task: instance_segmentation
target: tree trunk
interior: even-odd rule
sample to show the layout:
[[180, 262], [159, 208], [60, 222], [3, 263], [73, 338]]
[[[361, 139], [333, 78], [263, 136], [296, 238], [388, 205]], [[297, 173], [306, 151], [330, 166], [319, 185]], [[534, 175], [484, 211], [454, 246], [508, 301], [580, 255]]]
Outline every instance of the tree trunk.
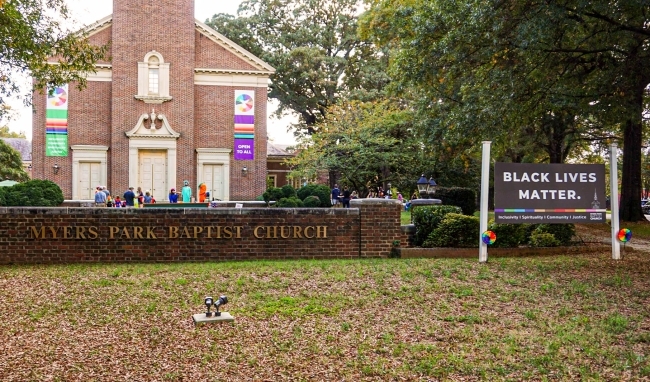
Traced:
[[637, 87], [630, 101], [635, 105], [631, 105], [630, 110], [634, 109], [634, 114], [630, 113], [625, 123], [623, 149], [623, 164], [621, 180], [621, 191], [619, 217], [621, 221], [637, 222], [646, 220], [641, 207], [642, 178], [641, 173], [642, 131], [643, 96], [646, 85]]

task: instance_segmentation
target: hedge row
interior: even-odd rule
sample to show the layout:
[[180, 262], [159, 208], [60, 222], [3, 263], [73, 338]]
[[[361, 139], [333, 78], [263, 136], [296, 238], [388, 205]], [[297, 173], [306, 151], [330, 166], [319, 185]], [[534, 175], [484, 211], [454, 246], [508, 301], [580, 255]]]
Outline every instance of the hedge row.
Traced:
[[[480, 224], [479, 217], [463, 215], [460, 207], [444, 205], [418, 207], [411, 212], [416, 231], [414, 238], [414, 245], [425, 247], [478, 247]], [[498, 224], [491, 221], [488, 228], [496, 234], [497, 239], [492, 247], [511, 248], [527, 245], [538, 247], [563, 246], [570, 245], [575, 232], [575, 226], [571, 224]]]

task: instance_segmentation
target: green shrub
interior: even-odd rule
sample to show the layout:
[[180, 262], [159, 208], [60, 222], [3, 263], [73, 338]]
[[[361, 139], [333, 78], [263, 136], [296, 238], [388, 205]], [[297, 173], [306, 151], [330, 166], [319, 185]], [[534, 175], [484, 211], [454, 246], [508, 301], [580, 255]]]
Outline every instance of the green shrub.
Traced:
[[434, 205], [432, 206], [419, 206], [416, 208], [412, 208], [411, 217], [416, 228], [416, 232], [414, 236], [414, 244], [417, 246], [421, 246], [426, 239], [433, 230], [436, 229], [446, 214], [451, 213], [463, 213], [460, 207], [445, 205]]
[[478, 247], [479, 237], [480, 221], [478, 217], [470, 216], [454, 213], [448, 213], [440, 223], [429, 235], [422, 246], [427, 248], [434, 247]]
[[492, 221], [488, 224], [488, 230], [493, 231], [496, 235], [496, 241], [490, 247], [509, 248], [516, 248], [523, 244], [527, 244], [529, 240], [529, 224], [499, 224]]
[[542, 233], [547, 233], [552, 234], [559, 244], [563, 246], [570, 245], [572, 239], [575, 234], [575, 224], [541, 224], [537, 225], [535, 229], [530, 236], [532, 240], [532, 235]]
[[297, 195], [295, 188], [292, 185], [288, 184], [281, 187], [283, 197], [286, 198], [296, 197]]
[[56, 183], [48, 180], [31, 180], [26, 182], [17, 184], [9, 187], [0, 187], [0, 205], [5, 206], [36, 206], [53, 207], [61, 205], [64, 200], [62, 191]]
[[443, 205], [451, 205], [460, 207], [462, 209], [462, 213], [466, 215], [473, 215], [476, 210], [476, 193], [473, 189], [460, 187], [438, 187], [434, 196], [434, 198], [441, 200]]
[[298, 198], [294, 196], [294, 197], [280, 199], [275, 205], [276, 207], [285, 208], [292, 208], [303, 207], [303, 201]]
[[530, 238], [530, 245], [533, 247], [555, 247], [560, 245], [561, 243], [555, 238], [553, 234], [549, 233], [540, 232], [534, 231]]
[[312, 196], [317, 196], [320, 201], [319, 207], [327, 208], [331, 207], [331, 191], [328, 186], [320, 184], [309, 184], [297, 190], [297, 197], [304, 201], [307, 197]]
[[281, 188], [275, 187], [271, 187], [262, 195], [263, 199], [267, 204], [268, 205], [270, 201], [276, 201], [276, 202], [283, 198], [283, 192]]
[[303, 202], [304, 206], [307, 207], [313, 208], [314, 207], [319, 207], [321, 203], [319, 198], [317, 197], [319, 196], [311, 195], [307, 197], [303, 200]]

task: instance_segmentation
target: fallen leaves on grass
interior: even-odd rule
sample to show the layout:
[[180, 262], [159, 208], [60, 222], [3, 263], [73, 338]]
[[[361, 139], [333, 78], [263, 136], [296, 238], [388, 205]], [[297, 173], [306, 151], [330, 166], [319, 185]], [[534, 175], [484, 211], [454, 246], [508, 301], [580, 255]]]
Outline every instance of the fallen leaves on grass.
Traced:
[[[515, 380], [638, 379], [650, 377], [650, 315], [647, 308], [650, 297], [650, 260], [645, 252], [634, 252], [615, 262], [605, 253], [536, 258], [500, 258], [481, 265], [474, 259], [396, 259], [188, 264], [36, 266], [0, 267], [0, 381], [94, 380], [99, 381], [180, 381], [211, 379], [232, 381], [323, 380], [369, 381], [402, 380]], [[191, 314], [203, 312], [203, 296], [227, 294], [231, 302], [224, 307], [237, 319], [231, 324], [192, 325]]]

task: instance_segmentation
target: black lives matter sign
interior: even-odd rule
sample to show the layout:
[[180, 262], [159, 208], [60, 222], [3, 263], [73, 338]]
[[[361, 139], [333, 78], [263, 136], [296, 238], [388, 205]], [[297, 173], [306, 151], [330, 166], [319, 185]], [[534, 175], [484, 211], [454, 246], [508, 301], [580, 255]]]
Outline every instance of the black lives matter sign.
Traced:
[[499, 223], [605, 223], [606, 206], [605, 193], [605, 166], [601, 164], [539, 164], [495, 163], [494, 179], [495, 221]]

